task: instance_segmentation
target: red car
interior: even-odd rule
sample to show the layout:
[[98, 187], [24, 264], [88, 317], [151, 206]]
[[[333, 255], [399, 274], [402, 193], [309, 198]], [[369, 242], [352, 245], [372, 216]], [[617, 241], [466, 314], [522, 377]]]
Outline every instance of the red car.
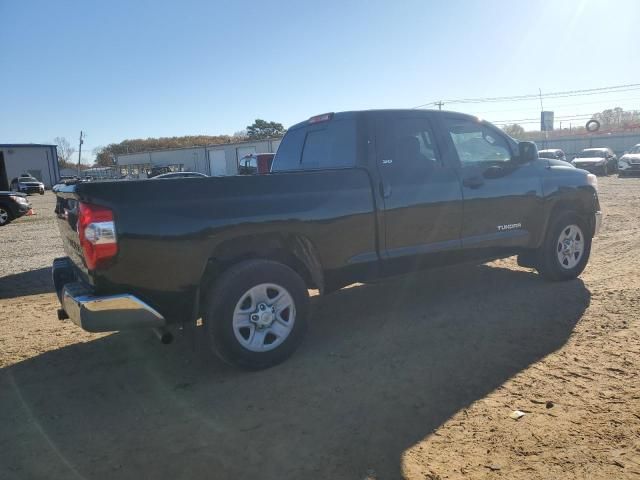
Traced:
[[275, 153], [259, 153], [253, 154], [246, 155], [240, 160], [239, 164], [238, 173], [241, 175], [266, 174], [270, 172]]

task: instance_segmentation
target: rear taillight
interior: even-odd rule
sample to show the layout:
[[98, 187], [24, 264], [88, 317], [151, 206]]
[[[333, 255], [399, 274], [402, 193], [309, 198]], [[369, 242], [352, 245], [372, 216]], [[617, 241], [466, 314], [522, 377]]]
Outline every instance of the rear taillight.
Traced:
[[86, 264], [89, 270], [94, 270], [103, 266], [117, 254], [117, 240], [113, 212], [108, 208], [81, 202], [79, 205], [78, 220], [77, 226], [80, 244], [83, 251]]

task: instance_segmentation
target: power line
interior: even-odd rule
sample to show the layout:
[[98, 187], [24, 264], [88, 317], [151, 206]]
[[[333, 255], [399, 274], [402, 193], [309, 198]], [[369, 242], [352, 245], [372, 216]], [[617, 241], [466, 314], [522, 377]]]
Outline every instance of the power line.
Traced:
[[[590, 105], [594, 105], [599, 104], [617, 102], [627, 102], [640, 100], [640, 97], [631, 97], [627, 98], [620, 98], [594, 101], [590, 102], [553, 104], [553, 110], [559, 110], [557, 109], [580, 107]], [[494, 110], [481, 110], [483, 117], [490, 113], [497, 113], [518, 111], [521, 112], [528, 109], [520, 107], [518, 108], [514, 108]], [[534, 110], [532, 107], [531, 110]]]
[[[492, 121], [495, 125], [524, 124], [535, 124], [540, 122], [540, 118], [524, 118], [520, 119], [500, 120]], [[554, 118], [554, 121], [580, 121], [592, 119], [593, 115], [589, 114], [590, 115], [559, 116]]]
[[[584, 113], [586, 114], [565, 115], [561, 115], [554, 117], [557, 119], [569, 119], [574, 118], [591, 117], [594, 115], [590, 113]], [[532, 118], [525, 118], [515, 119], [501, 120], [499, 121], [506, 122], [514, 122], [532, 120], [536, 120], [535, 116]]]
[[640, 90], [640, 83], [628, 84], [588, 89], [564, 91], [558, 92], [553, 92], [542, 94], [538, 93], [522, 95], [494, 97], [486, 97], [468, 98], [443, 100], [438, 102], [430, 102], [412, 108], [421, 108], [426, 106], [435, 105], [441, 107], [443, 103], [466, 104], [496, 102], [504, 102], [530, 100], [541, 98], [564, 98], [578, 96], [604, 94]]

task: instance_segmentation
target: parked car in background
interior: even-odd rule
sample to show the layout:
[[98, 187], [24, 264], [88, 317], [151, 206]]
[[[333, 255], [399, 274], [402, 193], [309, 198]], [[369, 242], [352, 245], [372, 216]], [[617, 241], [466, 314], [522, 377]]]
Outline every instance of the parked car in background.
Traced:
[[165, 173], [151, 178], [153, 179], [165, 179], [186, 178], [194, 178], [207, 177], [207, 175], [197, 172], [171, 172]]
[[10, 187], [12, 191], [16, 192], [20, 192], [29, 194], [32, 193], [38, 193], [43, 195], [45, 190], [44, 183], [29, 175], [23, 174], [18, 177], [13, 179]]
[[243, 157], [239, 162], [238, 173], [242, 175], [265, 174], [271, 172], [271, 167], [275, 153], [260, 153], [256, 154], [250, 154]]
[[559, 149], [546, 149], [542, 150], [539, 150], [538, 154], [540, 158], [554, 159], [558, 160], [567, 161], [566, 156], [563, 150]]
[[26, 197], [28, 197], [24, 193], [0, 191], [0, 226], [3, 226], [20, 217], [26, 214], [31, 210], [31, 206]]
[[618, 170], [618, 165], [617, 158], [613, 150], [607, 147], [601, 147], [599, 148], [591, 148], [583, 149], [571, 162], [576, 168], [580, 168], [591, 172], [595, 174], [600, 174], [605, 176]]
[[636, 174], [640, 174], [640, 144], [638, 144], [633, 147], [621, 157], [618, 161], [618, 168], [619, 176], [626, 176]]

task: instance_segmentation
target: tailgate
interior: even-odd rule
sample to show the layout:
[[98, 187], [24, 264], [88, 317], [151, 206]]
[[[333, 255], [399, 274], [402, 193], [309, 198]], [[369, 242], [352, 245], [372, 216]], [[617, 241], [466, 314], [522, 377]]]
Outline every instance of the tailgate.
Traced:
[[55, 210], [58, 226], [66, 255], [70, 258], [74, 265], [84, 273], [87, 274], [87, 269], [83, 259], [82, 251], [77, 230], [78, 210], [79, 203], [78, 198], [75, 192], [75, 185], [66, 185], [56, 188], [56, 197], [57, 197]]

